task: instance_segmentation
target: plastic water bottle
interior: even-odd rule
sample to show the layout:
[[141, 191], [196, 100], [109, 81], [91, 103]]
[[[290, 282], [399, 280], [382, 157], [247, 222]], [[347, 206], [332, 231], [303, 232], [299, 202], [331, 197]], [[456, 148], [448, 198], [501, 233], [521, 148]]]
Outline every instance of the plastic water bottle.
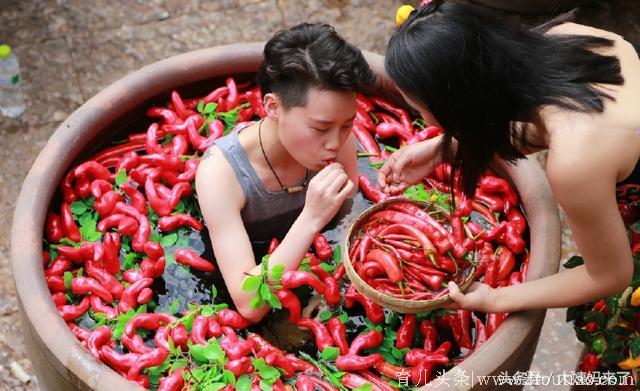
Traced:
[[4, 44], [0, 46], [0, 113], [5, 116], [15, 118], [21, 115], [25, 110], [25, 104], [21, 86], [21, 79], [18, 59], [12, 52], [10, 46]]

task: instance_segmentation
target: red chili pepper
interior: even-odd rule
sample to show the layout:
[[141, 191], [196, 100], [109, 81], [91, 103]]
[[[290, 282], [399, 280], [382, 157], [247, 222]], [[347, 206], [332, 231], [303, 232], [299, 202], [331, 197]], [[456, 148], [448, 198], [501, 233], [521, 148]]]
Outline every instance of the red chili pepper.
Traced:
[[609, 314], [609, 310], [604, 299], [601, 299], [595, 303], [593, 307], [593, 311], [600, 312], [604, 313], [605, 315], [608, 314]]
[[323, 351], [326, 347], [333, 347], [334, 345], [332, 337], [330, 333], [325, 325], [319, 322], [312, 319], [307, 318], [303, 318], [296, 322], [297, 326], [310, 329], [313, 333], [315, 337], [316, 345], [319, 351]]
[[167, 124], [175, 124], [181, 122], [176, 113], [172, 110], [165, 108], [154, 107], [147, 110], [147, 116], [154, 118], [160, 118]]
[[478, 185], [482, 192], [493, 194], [497, 194], [506, 201], [512, 206], [518, 205], [518, 197], [517, 195], [509, 183], [505, 180], [501, 178], [496, 177], [487, 175], [480, 178]]
[[267, 115], [264, 108], [260, 94], [260, 90], [252, 91], [251, 90], [246, 92], [247, 99], [251, 106], [255, 111], [257, 115], [261, 118], [265, 118]]
[[282, 275], [281, 281], [283, 288], [288, 289], [294, 289], [299, 287], [305, 285], [312, 287], [318, 294], [323, 295], [325, 290], [325, 285], [313, 274], [305, 271], [299, 270], [294, 271], [290, 270], [286, 270]]
[[486, 328], [482, 321], [479, 319], [472, 312], [472, 317], [474, 322], [475, 330], [474, 351], [478, 349], [485, 341], [486, 343], [487, 337]]
[[508, 213], [507, 218], [509, 222], [515, 229], [518, 234], [522, 235], [526, 229], [527, 224], [526, 220], [522, 214], [517, 209], [513, 209]]
[[450, 360], [446, 353], [437, 350], [433, 352], [427, 352], [422, 349], [413, 349], [406, 353], [404, 359], [407, 364], [414, 366], [427, 363], [432, 364], [446, 364], [450, 362]]
[[398, 137], [401, 142], [406, 142], [411, 139], [413, 135], [410, 130], [409, 130], [399, 123], [385, 122], [380, 122], [375, 126], [375, 131], [378, 136], [383, 139], [393, 137]]
[[399, 224], [393, 224], [388, 226], [381, 231], [379, 235], [384, 236], [390, 234], [398, 234], [400, 233], [409, 235], [418, 240], [423, 251], [425, 255], [438, 252], [432, 244], [427, 235], [422, 231], [410, 225], [401, 223]]
[[127, 374], [127, 378], [134, 378], [138, 376], [142, 370], [142, 369], [161, 365], [166, 359], [169, 353], [169, 352], [163, 349], [156, 348], [149, 352], [144, 353], [139, 356], [137, 360], [133, 362]]
[[379, 249], [373, 249], [365, 256], [365, 261], [374, 261], [380, 264], [391, 281], [395, 283], [402, 281], [404, 276], [399, 264], [398, 259], [392, 254]]
[[233, 329], [227, 326], [223, 326], [223, 330], [224, 336], [220, 342], [221, 346], [229, 358], [233, 360], [246, 356], [253, 351], [253, 343], [248, 340], [240, 340]]
[[146, 303], [150, 301], [152, 299], [153, 295], [153, 291], [149, 288], [145, 288], [140, 291], [140, 292], [136, 298], [136, 302], [141, 305]]
[[72, 265], [71, 261], [63, 256], [58, 256], [52, 263], [50, 267], [45, 270], [45, 276], [63, 276], [64, 272], [68, 271]]
[[208, 343], [206, 336], [209, 328], [209, 323], [207, 317], [201, 315], [197, 315], [192, 322], [191, 339], [192, 342], [197, 345], [207, 345]]
[[369, 320], [374, 323], [381, 323], [384, 319], [384, 313], [382, 307], [376, 304], [362, 295], [356, 291], [355, 287], [351, 284], [345, 293], [345, 306], [348, 308], [352, 308], [353, 302], [357, 302], [361, 304], [365, 310], [366, 315]]
[[588, 322], [585, 326], [585, 330], [590, 333], [592, 333], [598, 330], [598, 326], [596, 322]]
[[300, 319], [301, 309], [301, 304], [299, 300], [295, 294], [291, 290], [287, 289], [280, 289], [275, 292], [283, 307], [289, 310], [289, 323], [296, 323]]
[[338, 347], [340, 351], [340, 355], [346, 355], [349, 350], [348, 343], [346, 337], [346, 327], [338, 317], [333, 317], [327, 322], [328, 329], [332, 337], [334, 344]]
[[96, 358], [100, 358], [100, 348], [110, 342], [112, 334], [111, 328], [105, 325], [96, 328], [89, 336], [86, 341], [86, 346]]
[[95, 312], [103, 313], [107, 319], [112, 319], [118, 317], [118, 310], [113, 307], [105, 305], [100, 297], [95, 295], [91, 295], [90, 298], [91, 309]]
[[67, 325], [76, 338], [80, 340], [80, 341], [84, 341], [88, 338], [91, 333], [92, 332], [72, 322], [67, 322]]
[[182, 373], [184, 368], [177, 368], [170, 374], [166, 376], [159, 379], [158, 391], [181, 391], [184, 385], [184, 381]]
[[64, 305], [58, 308], [59, 313], [66, 322], [71, 321], [80, 317], [86, 313], [90, 306], [90, 301], [88, 296], [84, 296], [78, 305]]
[[600, 365], [600, 361], [596, 354], [592, 352], [585, 354], [579, 365], [579, 369], [583, 372], [593, 372], [598, 369]]
[[472, 344], [468, 330], [468, 319], [466, 323], [467, 325], [467, 331], [464, 330], [461, 321], [459, 314], [446, 314], [445, 318], [449, 325], [452, 331], [455, 340], [457, 344], [461, 347], [468, 349], [472, 349]]
[[47, 240], [51, 243], [57, 243], [64, 235], [61, 221], [60, 217], [56, 214], [52, 212], [48, 212], [45, 227], [45, 233]]
[[65, 203], [72, 203], [78, 199], [77, 193], [76, 195], [72, 184], [75, 176], [74, 174], [74, 170], [70, 170], [65, 176], [63, 180], [60, 185], [60, 189], [63, 194], [63, 198]]
[[499, 246], [496, 252], [498, 257], [496, 261], [497, 265], [497, 282], [502, 281], [508, 278], [512, 271], [515, 266], [515, 259], [512, 252], [507, 248], [503, 246]]
[[144, 277], [156, 279], [162, 276], [164, 272], [166, 264], [164, 257], [161, 257], [156, 260], [150, 258], [146, 258], [141, 262], [140, 267]]
[[324, 298], [327, 304], [331, 306], [336, 306], [340, 304], [342, 296], [341, 295], [341, 289], [336, 279], [329, 275], [330, 276], [324, 277], [322, 281], [325, 286]]
[[131, 204], [137, 211], [143, 215], [147, 215], [147, 206], [146, 200], [142, 194], [128, 182], [126, 182], [122, 184], [121, 183], [120, 188], [129, 198]]
[[413, 342], [416, 323], [416, 318], [415, 314], [406, 314], [400, 327], [398, 328], [395, 346], [399, 349], [406, 348], [413, 346]]
[[340, 263], [336, 268], [334, 271], [333, 276], [333, 278], [337, 281], [341, 281], [344, 276], [346, 272], [346, 269], [343, 263]]
[[244, 329], [250, 326], [251, 322], [246, 319], [236, 311], [229, 309], [220, 309], [216, 314], [216, 318], [219, 323], [223, 326], [228, 326], [237, 329]]
[[84, 295], [90, 293], [96, 295], [106, 302], [111, 304], [113, 301], [113, 296], [96, 280], [92, 278], [84, 277], [74, 277], [71, 282], [71, 291], [76, 294], [80, 295]]
[[[120, 272], [121, 268], [119, 260], [119, 254], [121, 246], [120, 234], [113, 232], [106, 232], [103, 237], [102, 249], [104, 253], [102, 257], [102, 265], [107, 272], [114, 275]], [[100, 245], [94, 246], [94, 254], [96, 249], [101, 248]], [[99, 258], [98, 256], [94, 256], [94, 259]], [[103, 279], [98, 279], [102, 282]]]
[[506, 224], [506, 231], [504, 235], [504, 242], [514, 254], [519, 254], [524, 252], [526, 245], [524, 241], [518, 232], [516, 227], [511, 224]]
[[371, 183], [366, 175], [360, 174], [359, 177], [359, 186], [363, 193], [365, 198], [375, 203], [379, 203], [388, 199], [388, 195], [384, 193], [373, 184]]
[[315, 237], [313, 241], [314, 250], [319, 259], [323, 261], [331, 258], [333, 254], [333, 250], [326, 237], [319, 232]]
[[[187, 327], [182, 324], [178, 324], [176, 327], [171, 330], [171, 337], [173, 341], [175, 346], [182, 346], [186, 344], [189, 338], [188, 332], [186, 328]], [[221, 334], [217, 336], [219, 337], [222, 334], [220, 333]]]
[[137, 298], [141, 291], [145, 288], [149, 287], [153, 283], [153, 279], [149, 278], [141, 278], [134, 282], [125, 289], [118, 304], [118, 308], [121, 313], [126, 313], [130, 309], [135, 307], [137, 303]]
[[352, 131], [359, 143], [366, 153], [378, 156], [380, 155], [380, 150], [378, 145], [371, 134], [357, 121], [353, 122]]
[[202, 223], [189, 214], [173, 214], [175, 215], [161, 217], [158, 222], [159, 229], [166, 232], [171, 231], [183, 226], [188, 226], [196, 230], [201, 231], [203, 227]]
[[296, 379], [295, 385], [295, 389], [299, 391], [314, 391], [316, 390], [315, 383], [312, 377], [311, 376], [303, 375], [298, 375]]
[[64, 283], [64, 279], [62, 276], [52, 275], [54, 276], [50, 276], [46, 277], [46, 282], [50, 292], [55, 293], [60, 292], [64, 293], [67, 290]]
[[390, 103], [381, 98], [377, 97], [371, 97], [371, 102], [382, 109], [387, 111], [391, 113], [397, 117], [406, 129], [413, 129], [410, 118], [405, 110], [399, 108], [394, 106]]
[[294, 375], [296, 371], [295, 369], [286, 356], [281, 353], [277, 352], [272, 352], [267, 354], [265, 358], [265, 362], [267, 365], [274, 366], [284, 371], [284, 378], [290, 378]]
[[53, 293], [51, 296], [55, 306], [59, 307], [66, 304], [67, 302], [66, 296], [65, 294], [61, 292], [56, 292], [58, 293]]
[[100, 349], [100, 359], [114, 369], [125, 375], [129, 368], [133, 365], [134, 361], [138, 359], [139, 355], [134, 353], [121, 354], [114, 350], [114, 348], [108, 345], [102, 345]]
[[437, 329], [433, 323], [429, 320], [423, 320], [419, 326], [419, 330], [421, 334], [424, 338], [424, 342], [423, 346], [425, 351], [430, 352], [434, 351], [436, 348], [437, 339], [438, 335]]
[[508, 314], [504, 313], [488, 313], [486, 321], [486, 330], [487, 338], [491, 336], [501, 324]]
[[75, 242], [81, 242], [81, 237], [79, 229], [75, 223], [73, 217], [69, 204], [65, 202], [66, 203], [62, 203], [61, 210], [61, 217], [62, 229], [64, 236]]
[[359, 335], [352, 341], [348, 354], [351, 355], [358, 355], [361, 350], [366, 349], [370, 349], [378, 347], [383, 341], [383, 336], [381, 332], [375, 329], [369, 331]]
[[335, 362], [335, 366], [341, 371], [359, 371], [367, 369], [375, 365], [375, 364], [380, 361], [384, 359], [379, 353], [375, 353], [367, 356], [347, 355], [338, 357]]
[[443, 133], [443, 131], [441, 128], [434, 126], [428, 126], [420, 131], [414, 134], [407, 142], [409, 144], [413, 144], [433, 138]]
[[231, 371], [234, 375], [237, 378], [245, 374], [251, 373], [253, 371], [253, 367], [251, 363], [251, 358], [244, 356], [246, 357], [241, 357], [237, 359], [229, 361], [224, 367], [227, 370]]
[[192, 249], [181, 248], [176, 250], [174, 254], [176, 262], [190, 267], [194, 269], [206, 272], [214, 272], [215, 268], [213, 264], [207, 260], [197, 255]]
[[279, 245], [279, 240], [275, 237], [274, 237], [270, 240], [267, 251], [268, 254], [272, 254], [276, 249]]

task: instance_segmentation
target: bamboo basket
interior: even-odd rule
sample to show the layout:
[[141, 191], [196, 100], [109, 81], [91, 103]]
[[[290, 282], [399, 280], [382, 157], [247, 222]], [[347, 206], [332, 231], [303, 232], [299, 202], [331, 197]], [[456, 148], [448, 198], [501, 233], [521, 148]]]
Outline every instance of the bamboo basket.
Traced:
[[[389, 205], [397, 202], [412, 203], [424, 210], [429, 211], [435, 210], [434, 206], [426, 202], [413, 200], [402, 198], [396, 198], [387, 200], [372, 206], [362, 212], [348, 227], [343, 248], [345, 249], [342, 253], [343, 261], [347, 275], [357, 291], [380, 306], [402, 313], [419, 313], [440, 308], [452, 301], [447, 293], [440, 297], [424, 300], [418, 300], [402, 299], [380, 292], [366, 283], [358, 274], [354, 268], [349, 255], [351, 246], [356, 241], [356, 236], [359, 232], [361, 228], [368, 220], [370, 216], [384, 209]], [[461, 291], [465, 291], [473, 281], [473, 277], [475, 270], [475, 264], [470, 262], [470, 267], [462, 271], [463, 279], [458, 278], [457, 281]]]

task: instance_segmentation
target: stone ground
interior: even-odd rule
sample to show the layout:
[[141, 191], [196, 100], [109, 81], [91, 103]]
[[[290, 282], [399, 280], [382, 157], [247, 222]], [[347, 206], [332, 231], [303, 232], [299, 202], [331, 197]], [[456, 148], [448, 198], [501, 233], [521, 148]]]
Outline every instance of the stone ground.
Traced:
[[[3, 145], [0, 151], [0, 215], [5, 216], [5, 224], [0, 225], [0, 384], [7, 390], [37, 390], [38, 386], [21, 340], [21, 328], [18, 317], [14, 286], [11, 276], [9, 254], [10, 228], [14, 205], [22, 182], [37, 154], [60, 123], [85, 101], [114, 81], [143, 66], [167, 57], [195, 49], [237, 42], [264, 41], [277, 30], [305, 21], [321, 21], [330, 23], [348, 40], [363, 49], [383, 54], [394, 28], [393, 24], [395, 9], [402, 4], [402, 0], [316, 0], [306, 1], [284, 0], [134, 0], [118, 1], [96, 0], [24, 0], [20, 1], [0, 0], [0, 41], [12, 45], [21, 62], [28, 111], [17, 120], [0, 119], [0, 135]], [[580, 348], [570, 326], [564, 322], [564, 309], [549, 310], [532, 367], [543, 374], [574, 370]], [[577, 21], [617, 32], [633, 42], [640, 43], [640, 4], [635, 0], [595, 1], [583, 7]], [[499, 13], [504, 17], [526, 24], [534, 24], [544, 20], [546, 16]], [[563, 258], [576, 252], [566, 228], [563, 237]], [[21, 371], [25, 372], [30, 381], [24, 381]]]

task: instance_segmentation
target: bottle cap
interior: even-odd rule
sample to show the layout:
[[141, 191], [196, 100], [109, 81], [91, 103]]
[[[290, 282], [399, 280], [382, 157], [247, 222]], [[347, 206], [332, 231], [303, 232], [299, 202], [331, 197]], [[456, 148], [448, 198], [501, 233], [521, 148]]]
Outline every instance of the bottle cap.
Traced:
[[8, 45], [4, 44], [0, 44], [0, 59], [6, 59], [10, 57], [11, 55], [11, 47]]

